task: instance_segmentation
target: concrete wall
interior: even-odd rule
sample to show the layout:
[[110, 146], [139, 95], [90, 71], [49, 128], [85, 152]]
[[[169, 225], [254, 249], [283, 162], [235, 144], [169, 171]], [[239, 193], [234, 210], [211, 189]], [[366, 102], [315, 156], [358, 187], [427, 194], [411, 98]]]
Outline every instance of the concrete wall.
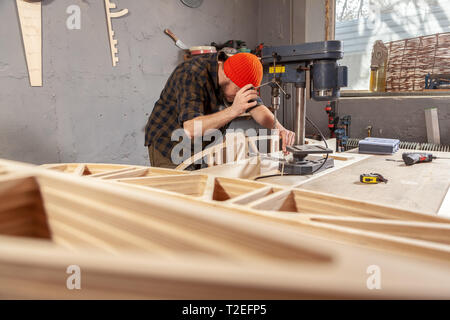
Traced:
[[[263, 43], [268, 46], [284, 45], [293, 43], [294, 34], [292, 24], [294, 20], [299, 30], [304, 30], [304, 26], [301, 19], [293, 19], [293, 14], [297, 17], [304, 17], [304, 8], [305, 0], [259, 0], [258, 42]], [[293, 123], [289, 120], [293, 119], [291, 103], [293, 99], [289, 100], [282, 99], [282, 106], [278, 112], [277, 117], [287, 128], [292, 129]], [[270, 105], [270, 88], [267, 86], [261, 89], [261, 96], [266, 105]], [[304, 40], [304, 34], [297, 33], [295, 36]], [[290, 86], [286, 90], [290, 92]]]
[[[402, 97], [394, 98], [388, 97], [354, 98], [342, 98], [338, 104], [339, 114], [344, 115], [348, 114], [352, 116], [352, 120], [350, 132], [351, 137], [358, 138], [363, 138], [367, 136], [367, 128], [369, 125], [373, 127], [372, 136], [377, 137], [396, 138], [402, 141], [427, 142], [425, 118], [424, 109], [437, 106], [440, 130], [441, 144], [450, 145], [450, 97]], [[327, 124], [327, 119], [323, 103], [313, 102], [308, 103], [308, 113], [324, 134], [328, 133]], [[314, 130], [308, 130], [310, 133]]]
[[[32, 88], [29, 84], [15, 1], [0, 1], [0, 157], [39, 164], [58, 162], [98, 162], [149, 165], [147, 151], [144, 145], [144, 125], [168, 77], [176, 65], [182, 61], [180, 51], [162, 31], [169, 27], [189, 45], [199, 45], [235, 39], [246, 40], [250, 47], [256, 46], [259, 0], [206, 0], [199, 9], [188, 8], [178, 0], [116, 0], [119, 9], [127, 8], [131, 11], [128, 16], [112, 21], [118, 44], [120, 61], [116, 68], [112, 68], [103, 0], [43, 0], [43, 63], [44, 87]], [[66, 25], [66, 8], [73, 3], [81, 8], [81, 30], [67, 30]]]
[[325, 0], [306, 0], [306, 11], [305, 9], [306, 17], [306, 23], [305, 36], [306, 42], [310, 42], [323, 41], [325, 40]]
[[[43, 8], [43, 47], [44, 87], [30, 88], [14, 1], [0, 1], [0, 157], [39, 164], [55, 162], [94, 162], [148, 164], [147, 150], [143, 145], [145, 123], [169, 75], [181, 58], [180, 52], [162, 31], [169, 27], [188, 44], [196, 45], [242, 38], [252, 47], [261, 42], [271, 45], [324, 40], [323, 0], [207, 0], [198, 10], [185, 7], [177, 0], [117, 0], [118, 7], [130, 9], [129, 16], [112, 21], [119, 43], [119, 65], [114, 69], [111, 64], [103, 2], [91, 0], [45, 0]], [[442, 143], [450, 144], [449, 120], [450, 98], [404, 98], [360, 99], [346, 98], [341, 100], [339, 110], [341, 114], [351, 114], [353, 118], [351, 132], [354, 137], [363, 137], [365, 129], [369, 123], [374, 127], [374, 135], [399, 138], [403, 140], [425, 141], [425, 132], [423, 109], [432, 106], [439, 107]], [[66, 8], [72, 4], [80, 5], [82, 12], [82, 30], [68, 30], [65, 25], [67, 17]], [[323, 103], [310, 102], [307, 106], [308, 114], [326, 132], [326, 116]], [[293, 127], [292, 100], [285, 101], [286, 109], [280, 111], [279, 119], [289, 128]], [[265, 103], [271, 104], [265, 91]], [[307, 133], [313, 133], [312, 129], [307, 127]]]

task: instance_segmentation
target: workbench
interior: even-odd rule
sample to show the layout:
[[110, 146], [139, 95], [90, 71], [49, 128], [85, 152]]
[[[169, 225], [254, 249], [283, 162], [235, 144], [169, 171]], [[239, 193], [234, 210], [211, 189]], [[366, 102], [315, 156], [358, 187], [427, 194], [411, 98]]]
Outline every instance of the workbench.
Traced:
[[[386, 161], [387, 158], [401, 160], [402, 152], [420, 152], [416, 150], [400, 150], [393, 155], [375, 155], [359, 154], [357, 148], [349, 151], [332, 155], [346, 160], [335, 159], [335, 167], [321, 172], [312, 176], [289, 176], [268, 178], [260, 181], [283, 185], [290, 185], [295, 188], [325, 193], [356, 200], [360, 200], [432, 214], [437, 214], [444, 202], [448, 203], [446, 196], [449, 191], [450, 179], [450, 160], [440, 159], [434, 160], [430, 163], [423, 163], [410, 166], [406, 166], [403, 162]], [[362, 173], [379, 173], [388, 179], [388, 183], [368, 184], [361, 183], [359, 179]], [[450, 152], [431, 152], [436, 156], [450, 158]]]

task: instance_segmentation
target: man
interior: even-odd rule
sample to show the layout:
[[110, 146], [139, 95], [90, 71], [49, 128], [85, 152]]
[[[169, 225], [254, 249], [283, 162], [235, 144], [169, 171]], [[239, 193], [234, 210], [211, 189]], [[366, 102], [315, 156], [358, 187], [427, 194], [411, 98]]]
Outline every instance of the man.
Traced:
[[[147, 122], [145, 144], [148, 148], [151, 166], [171, 168], [177, 167], [171, 160], [171, 151], [178, 141], [171, 141], [172, 132], [182, 127], [189, 138], [194, 138], [194, 122], [201, 125], [201, 136], [209, 129], [224, 129], [232, 120], [248, 111], [255, 121], [264, 127], [270, 129], [274, 128], [274, 117], [268, 108], [263, 105], [254, 88], [260, 85], [263, 74], [263, 68], [259, 60], [255, 55], [248, 53], [239, 53], [228, 58], [225, 54], [216, 54], [197, 56], [180, 64], [169, 78]], [[294, 133], [287, 130], [277, 121], [275, 127], [279, 130], [282, 141], [282, 148], [286, 153], [286, 146], [294, 143]]]

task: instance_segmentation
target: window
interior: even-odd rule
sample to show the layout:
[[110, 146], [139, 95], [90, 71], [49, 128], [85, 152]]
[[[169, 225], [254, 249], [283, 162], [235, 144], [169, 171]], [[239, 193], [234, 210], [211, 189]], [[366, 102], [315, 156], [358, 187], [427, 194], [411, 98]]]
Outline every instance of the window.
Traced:
[[440, 33], [450, 32], [450, 0], [336, 0], [336, 16], [335, 39], [344, 41], [344, 58], [339, 63], [348, 66], [349, 84], [348, 90], [369, 90], [371, 55], [373, 45], [376, 40], [381, 40], [385, 43], [392, 41]]

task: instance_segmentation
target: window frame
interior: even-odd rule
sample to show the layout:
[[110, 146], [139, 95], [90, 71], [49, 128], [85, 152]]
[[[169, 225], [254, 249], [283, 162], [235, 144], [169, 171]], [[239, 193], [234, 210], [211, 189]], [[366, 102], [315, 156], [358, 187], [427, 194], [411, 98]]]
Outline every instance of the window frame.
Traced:
[[[450, 89], [446, 90], [436, 90], [436, 92], [428, 91], [409, 91], [387, 92], [373, 92], [368, 89], [366, 90], [353, 90], [344, 88], [340, 90], [341, 92], [341, 97], [345, 98], [356, 97], [368, 97], [366, 98], [375, 97], [415, 97], [420, 96], [424, 97], [428, 96], [432, 97], [441, 96], [450, 96]], [[336, 20], [337, 8], [337, 0], [326, 0], [325, 5], [325, 40], [335, 40], [335, 35], [337, 19]], [[345, 48], [345, 42], [343, 47]], [[345, 49], [344, 50], [344, 56], [345, 54]]]

